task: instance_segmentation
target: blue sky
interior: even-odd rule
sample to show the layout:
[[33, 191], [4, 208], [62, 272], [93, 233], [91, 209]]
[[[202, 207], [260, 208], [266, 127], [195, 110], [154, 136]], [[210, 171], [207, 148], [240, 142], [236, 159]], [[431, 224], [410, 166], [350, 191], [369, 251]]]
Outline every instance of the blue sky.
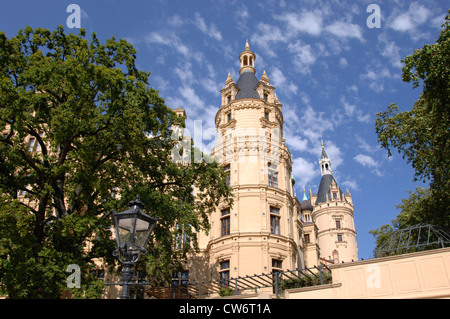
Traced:
[[[77, 4], [81, 9], [81, 26], [89, 33], [95, 32], [103, 41], [114, 35], [132, 42], [137, 50], [137, 62], [139, 69], [152, 72], [150, 81], [171, 108], [186, 108], [188, 129], [196, 136], [200, 127], [193, 122], [202, 124], [203, 130], [214, 127], [214, 116], [221, 103], [220, 91], [229, 72], [236, 83], [239, 77], [239, 55], [244, 49], [246, 38], [256, 56], [255, 65], [258, 80], [265, 70], [283, 107], [284, 121], [284, 136], [293, 158], [297, 195], [301, 196], [304, 188], [317, 192], [320, 181], [319, 159], [321, 150], [320, 136], [324, 141], [326, 150], [332, 161], [333, 175], [344, 192], [347, 188], [353, 196], [355, 221], [360, 258], [368, 259], [373, 256], [374, 238], [367, 232], [393, 220], [399, 212], [394, 206], [409, 195], [407, 191], [424, 184], [413, 181], [414, 170], [397, 153], [388, 159], [387, 152], [379, 147], [375, 130], [376, 113], [386, 110], [388, 105], [395, 102], [403, 110], [409, 110], [422, 91], [401, 80], [401, 59], [426, 44], [436, 41], [449, 6], [447, 1], [438, 0], [398, 1], [237, 1], [174, 1], [122, 1], [114, 0], [28, 1], [3, 2], [0, 12], [0, 29], [11, 37], [26, 26], [54, 29], [60, 24], [69, 32], [79, 33], [77, 28], [67, 28], [67, 19], [72, 12], [66, 12], [69, 4]], [[377, 4], [380, 10], [381, 24], [379, 28], [370, 28], [366, 22], [373, 11], [366, 8], [371, 4]], [[205, 137], [194, 142], [209, 149], [214, 142]]]

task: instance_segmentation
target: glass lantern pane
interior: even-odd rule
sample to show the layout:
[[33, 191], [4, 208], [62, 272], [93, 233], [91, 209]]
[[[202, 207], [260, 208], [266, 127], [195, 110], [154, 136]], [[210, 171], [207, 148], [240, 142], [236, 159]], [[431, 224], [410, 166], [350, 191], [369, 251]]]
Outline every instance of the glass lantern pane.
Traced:
[[147, 230], [149, 229], [150, 225], [150, 223], [146, 221], [139, 219], [137, 219], [136, 222], [136, 232], [148, 231]]
[[132, 228], [134, 219], [132, 218], [123, 218], [118, 220], [118, 229], [120, 240], [121, 245], [125, 244], [125, 242], [128, 246], [132, 245], [132, 239], [133, 241], [132, 234]]
[[150, 228], [150, 223], [146, 221], [137, 218], [136, 222], [135, 239], [134, 237], [135, 243], [135, 245], [141, 247], [141, 249], [144, 245]]

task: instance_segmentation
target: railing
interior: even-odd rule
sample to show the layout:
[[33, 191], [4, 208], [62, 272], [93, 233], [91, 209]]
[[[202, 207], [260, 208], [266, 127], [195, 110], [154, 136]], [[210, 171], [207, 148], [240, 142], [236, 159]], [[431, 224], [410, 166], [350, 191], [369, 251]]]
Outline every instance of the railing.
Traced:
[[272, 292], [278, 300], [284, 289], [309, 286], [326, 284], [331, 282], [331, 270], [325, 265], [321, 265], [310, 268], [280, 271], [276, 271], [267, 274], [239, 276], [225, 280], [218, 280], [206, 282], [191, 283], [183, 285], [169, 287], [151, 288], [145, 292], [155, 297], [166, 298], [184, 298], [201, 299], [210, 296], [218, 295], [223, 296], [237, 295], [253, 291], [257, 293], [259, 289], [272, 288]]

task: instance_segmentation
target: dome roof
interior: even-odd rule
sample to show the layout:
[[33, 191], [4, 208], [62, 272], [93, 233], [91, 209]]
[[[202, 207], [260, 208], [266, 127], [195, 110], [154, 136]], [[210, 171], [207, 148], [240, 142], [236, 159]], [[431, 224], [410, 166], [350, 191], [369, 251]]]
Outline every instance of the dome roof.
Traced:
[[236, 96], [235, 98], [236, 100], [248, 98], [252, 98], [259, 99], [260, 97], [256, 90], [255, 89], [259, 82], [256, 77], [254, 73], [250, 71], [246, 71], [241, 74], [236, 84], [239, 89], [239, 91]]
[[310, 201], [310, 200], [307, 199], [306, 192], [304, 191], [303, 199], [301, 203], [301, 211], [313, 211], [313, 207]]
[[309, 200], [303, 200], [301, 204], [301, 210], [304, 211], [313, 211], [313, 207]]

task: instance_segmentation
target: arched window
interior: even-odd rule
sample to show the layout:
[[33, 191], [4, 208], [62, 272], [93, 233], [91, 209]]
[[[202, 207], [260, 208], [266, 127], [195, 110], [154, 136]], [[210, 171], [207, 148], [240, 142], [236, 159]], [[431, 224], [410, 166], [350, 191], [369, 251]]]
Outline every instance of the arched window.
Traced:
[[244, 66], [248, 65], [248, 57], [246, 56], [244, 56], [243, 63]]
[[249, 60], [250, 64], [249, 62], [250, 66], [253, 66], [253, 57], [250, 57], [250, 62]]

